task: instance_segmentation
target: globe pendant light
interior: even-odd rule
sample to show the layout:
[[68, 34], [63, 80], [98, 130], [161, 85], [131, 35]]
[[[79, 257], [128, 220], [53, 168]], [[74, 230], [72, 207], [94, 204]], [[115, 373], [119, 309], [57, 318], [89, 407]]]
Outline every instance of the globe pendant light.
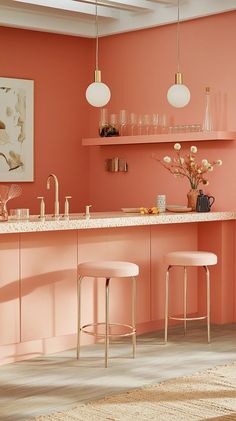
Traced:
[[109, 87], [105, 84], [101, 82], [101, 72], [98, 68], [98, 21], [97, 4], [97, 0], [96, 1], [95, 7], [96, 13], [95, 12], [96, 20], [96, 58], [95, 81], [89, 85], [86, 91], [86, 98], [90, 105], [94, 106], [95, 107], [102, 107], [106, 105], [109, 101], [111, 96], [111, 93]]
[[190, 92], [187, 86], [183, 84], [183, 75], [179, 70], [179, 59], [180, 55], [179, 40], [179, 26], [180, 22], [179, 15], [179, 0], [178, 1], [178, 10], [177, 31], [177, 72], [175, 75], [175, 84], [171, 86], [168, 90], [167, 95], [167, 99], [170, 105], [177, 108], [181, 108], [185, 106], [189, 103], [190, 99]]

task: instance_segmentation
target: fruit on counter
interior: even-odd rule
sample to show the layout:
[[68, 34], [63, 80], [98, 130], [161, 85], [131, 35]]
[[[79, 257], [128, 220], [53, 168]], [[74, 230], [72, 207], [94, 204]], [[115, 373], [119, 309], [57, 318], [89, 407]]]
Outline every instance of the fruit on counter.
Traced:
[[141, 207], [140, 209], [140, 213], [143, 215], [154, 215], [159, 214], [159, 208], [156, 207], [148, 208]]

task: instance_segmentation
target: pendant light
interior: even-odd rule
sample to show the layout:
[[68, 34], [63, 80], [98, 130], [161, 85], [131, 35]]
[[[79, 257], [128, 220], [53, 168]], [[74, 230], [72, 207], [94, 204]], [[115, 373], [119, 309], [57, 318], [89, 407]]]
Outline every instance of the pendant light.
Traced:
[[95, 7], [95, 12], [96, 20], [95, 18], [96, 30], [96, 62], [95, 77], [95, 81], [89, 85], [86, 91], [86, 98], [90, 105], [94, 106], [95, 107], [102, 107], [106, 105], [109, 101], [111, 96], [111, 93], [109, 87], [105, 84], [101, 82], [101, 72], [98, 68], [98, 17], [97, 4], [97, 0], [96, 0]]
[[190, 92], [187, 86], [183, 84], [183, 75], [180, 71], [180, 63], [179, 65], [180, 57], [179, 35], [179, 27], [180, 23], [179, 12], [179, 0], [178, 1], [178, 10], [177, 31], [177, 72], [175, 75], [175, 84], [171, 86], [168, 90], [167, 95], [167, 99], [170, 105], [177, 108], [181, 108], [185, 106], [189, 103], [190, 99]]

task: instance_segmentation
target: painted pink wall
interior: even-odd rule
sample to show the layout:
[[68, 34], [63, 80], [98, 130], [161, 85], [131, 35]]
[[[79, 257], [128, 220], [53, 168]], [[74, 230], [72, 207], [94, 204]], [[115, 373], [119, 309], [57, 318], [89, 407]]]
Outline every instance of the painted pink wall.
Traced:
[[[126, 109], [130, 112], [143, 113], [157, 112], [161, 114], [166, 113], [171, 124], [193, 124], [202, 122], [204, 111], [204, 90], [206, 86], [211, 86], [215, 130], [236, 130], [235, 112], [236, 100], [235, 65], [236, 11], [181, 23], [181, 70], [184, 74], [184, 80], [191, 90], [191, 103], [184, 109], [175, 109], [168, 104], [166, 98], [167, 89], [173, 82], [176, 65], [176, 25], [170, 25], [102, 38], [100, 42], [100, 57], [103, 79], [112, 89], [112, 98], [108, 107], [110, 112], [117, 112], [121, 109]], [[161, 158], [172, 151], [172, 144], [160, 144], [158, 145], [142, 145], [99, 147], [90, 147], [90, 200], [94, 210], [116, 210], [121, 207], [152, 206], [158, 193], [166, 193], [169, 203], [186, 204], [186, 194], [189, 189], [187, 180], [176, 180], [155, 161], [151, 157], [153, 152]], [[213, 210], [235, 209], [236, 204], [235, 173], [235, 161], [236, 143], [231, 141], [217, 141], [215, 142], [198, 142], [199, 159], [223, 159], [223, 166], [214, 170], [209, 176], [210, 185], [204, 190], [217, 198]], [[116, 156], [127, 159], [130, 171], [126, 174], [107, 173], [104, 169], [104, 160]], [[88, 135], [92, 137], [96, 136], [100, 110], [90, 110], [90, 117], [93, 121]], [[184, 149], [189, 149], [190, 143], [184, 145]]]
[[46, 191], [46, 178], [52, 172], [58, 176], [60, 185], [60, 193], [61, 211], [64, 206], [64, 195], [71, 195], [71, 211], [78, 211], [83, 209], [87, 201], [88, 150], [81, 147], [81, 138], [86, 135], [88, 123], [88, 111], [89, 107], [86, 102], [84, 93], [87, 85], [91, 82], [92, 74], [87, 71], [92, 67], [91, 40], [67, 36], [0, 27], [1, 49], [1, 76], [6, 77], [30, 79], [34, 80], [35, 106], [34, 114], [35, 154], [35, 181], [31, 183], [22, 183], [23, 193], [21, 197], [9, 203], [9, 208], [18, 206], [29, 207], [32, 213], [39, 213], [39, 204], [35, 196], [46, 196], [46, 212], [53, 212], [54, 191]]
[[[167, 193], [168, 203], [186, 203], [186, 193], [189, 187], [186, 180], [176, 180], [155, 161], [151, 157], [153, 152], [161, 157], [171, 152], [171, 145], [151, 145], [87, 148], [81, 146], [81, 137], [96, 136], [99, 111], [87, 105], [84, 95], [87, 85], [91, 82], [94, 68], [94, 41], [75, 37], [7, 28], [0, 28], [2, 50], [1, 75], [7, 77], [26, 78], [35, 80], [35, 181], [31, 183], [23, 183], [23, 196], [9, 203], [9, 207], [25, 206], [30, 208], [31, 213], [38, 213], [39, 207], [36, 196], [44, 195], [46, 199], [47, 212], [53, 211], [53, 192], [46, 191], [46, 177], [51, 172], [56, 172], [60, 182], [61, 211], [63, 209], [64, 195], [72, 194], [71, 211], [81, 211], [89, 201], [93, 206], [93, 210], [112, 210], [130, 206], [154, 206], [157, 193]], [[171, 124], [182, 124], [201, 123], [204, 110], [204, 87], [209, 84], [212, 89], [212, 100], [215, 112], [215, 129], [236, 130], [234, 115], [236, 100], [234, 41], [236, 34], [236, 12], [232, 12], [181, 23], [181, 69], [184, 73], [185, 81], [191, 90], [192, 99], [188, 107], [177, 110], [168, 105], [166, 98], [167, 87], [172, 84], [176, 67], [176, 55], [175, 46], [176, 26], [172, 25], [101, 38], [100, 43], [100, 61], [103, 79], [112, 89], [112, 99], [109, 105], [110, 112], [117, 112], [122, 108], [139, 113], [149, 113], [153, 112], [166, 113]], [[235, 142], [219, 142], [199, 143], [199, 158], [223, 158], [224, 165], [209, 176], [210, 184], [206, 191], [216, 196], [215, 209], [234, 209], [236, 204], [235, 190], [228, 192], [227, 186], [235, 184], [234, 160]], [[128, 160], [129, 166], [128, 174], [107, 174], [104, 169], [104, 159], [114, 156], [120, 156]]]

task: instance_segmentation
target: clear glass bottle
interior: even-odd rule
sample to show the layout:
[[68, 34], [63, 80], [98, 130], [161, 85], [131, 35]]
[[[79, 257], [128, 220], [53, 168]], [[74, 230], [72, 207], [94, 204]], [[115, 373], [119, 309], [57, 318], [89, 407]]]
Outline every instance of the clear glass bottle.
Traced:
[[210, 87], [206, 87], [205, 90], [205, 112], [203, 122], [202, 130], [205, 131], [212, 131], [213, 129], [213, 122], [212, 115], [211, 102], [210, 91]]

